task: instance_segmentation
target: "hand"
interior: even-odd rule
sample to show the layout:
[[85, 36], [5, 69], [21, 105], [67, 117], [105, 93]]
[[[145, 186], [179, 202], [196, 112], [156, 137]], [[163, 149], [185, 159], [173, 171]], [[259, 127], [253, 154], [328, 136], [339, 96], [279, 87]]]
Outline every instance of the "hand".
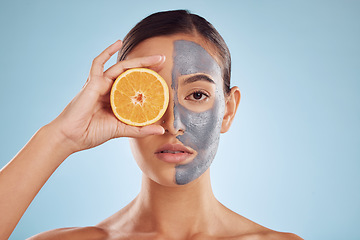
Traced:
[[164, 129], [159, 125], [153, 125], [141, 127], [134, 127], [123, 123], [116, 118], [111, 110], [110, 101], [110, 92], [113, 82], [121, 73], [130, 68], [141, 67], [146, 67], [160, 69], [165, 60], [165, 56], [154, 56], [131, 59], [122, 61], [115, 64], [104, 72], [104, 65], [110, 58], [114, 54], [121, 48], [122, 42], [119, 40], [107, 48], [98, 56], [93, 60], [89, 76], [83, 88], [58, 117], [48, 125], [56, 129], [57, 134], [62, 134], [71, 144], [71, 152], [74, 152], [94, 147], [103, 143], [110, 139], [120, 137], [142, 137], [153, 134], [164, 134]]

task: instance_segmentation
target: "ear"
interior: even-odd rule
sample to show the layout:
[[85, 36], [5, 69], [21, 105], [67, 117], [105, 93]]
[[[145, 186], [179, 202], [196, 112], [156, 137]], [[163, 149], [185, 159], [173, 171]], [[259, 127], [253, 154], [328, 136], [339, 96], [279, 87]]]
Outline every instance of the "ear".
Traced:
[[240, 102], [241, 95], [240, 91], [238, 87], [232, 87], [229, 95], [225, 100], [225, 111], [223, 120], [221, 128], [221, 133], [224, 133], [228, 131], [231, 125], [236, 113], [238, 107]]

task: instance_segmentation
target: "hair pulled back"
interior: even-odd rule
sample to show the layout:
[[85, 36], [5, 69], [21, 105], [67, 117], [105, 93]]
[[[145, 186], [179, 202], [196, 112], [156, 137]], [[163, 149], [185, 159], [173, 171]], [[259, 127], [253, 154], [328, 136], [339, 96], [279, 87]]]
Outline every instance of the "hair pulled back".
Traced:
[[220, 66], [222, 71], [222, 75], [224, 83], [224, 92], [228, 94], [230, 90], [231, 62], [231, 58], [229, 50], [225, 42], [213, 25], [203, 18], [186, 10], [173, 10], [171, 11], [158, 12], [150, 15], [135, 25], [125, 37], [123, 41], [123, 46], [119, 52], [118, 57], [118, 61], [124, 60], [129, 53], [141, 42], [145, 40], [153, 37], [170, 35], [179, 33], [190, 34], [198, 34], [215, 47], [217, 51], [217, 56], [220, 61]]

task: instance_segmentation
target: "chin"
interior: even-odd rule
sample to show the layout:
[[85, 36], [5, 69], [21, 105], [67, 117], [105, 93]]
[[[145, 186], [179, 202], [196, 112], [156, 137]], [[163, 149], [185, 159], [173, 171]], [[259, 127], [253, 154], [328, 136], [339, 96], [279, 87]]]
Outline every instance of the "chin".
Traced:
[[166, 187], [173, 187], [180, 188], [184, 186], [190, 185], [193, 183], [198, 181], [201, 177], [201, 176], [197, 178], [192, 181], [188, 182], [185, 184], [178, 184], [176, 180], [175, 172], [175, 168], [171, 169], [163, 169], [163, 171], [155, 171], [157, 172], [151, 171], [153, 172], [147, 171], [142, 171], [143, 173], [143, 180], [147, 181], [150, 180], [149, 182], [157, 184]]
[[150, 176], [146, 174], [143, 171], [143, 180], [147, 181], [145, 182], [150, 182], [150, 184], [155, 184], [160, 185], [164, 187], [177, 187], [180, 186], [176, 184], [175, 179], [173, 176], [167, 176], [159, 175], [153, 176], [155, 175]]

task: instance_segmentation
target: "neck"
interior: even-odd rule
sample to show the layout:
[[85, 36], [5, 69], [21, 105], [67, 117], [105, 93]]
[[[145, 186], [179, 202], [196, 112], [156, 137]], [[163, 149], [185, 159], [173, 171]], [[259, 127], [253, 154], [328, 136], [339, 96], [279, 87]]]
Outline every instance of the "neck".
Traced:
[[213, 220], [221, 205], [215, 198], [211, 188], [209, 168], [201, 177], [186, 185], [171, 187], [161, 185], [153, 181], [147, 177], [143, 175], [141, 190], [133, 205], [137, 212], [135, 213], [141, 220], [139, 221], [143, 227], [147, 228], [147, 231], [154, 231], [166, 234], [174, 235], [179, 237], [205, 231], [208, 232], [208, 229], [201, 229], [205, 226], [212, 226], [208, 223]]

